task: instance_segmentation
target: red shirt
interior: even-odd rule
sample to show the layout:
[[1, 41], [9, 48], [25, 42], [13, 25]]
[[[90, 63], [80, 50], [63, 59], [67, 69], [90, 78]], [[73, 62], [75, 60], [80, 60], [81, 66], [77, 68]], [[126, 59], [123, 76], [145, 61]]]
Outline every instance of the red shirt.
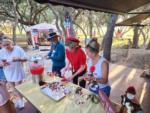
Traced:
[[77, 48], [75, 48], [77, 49], [73, 52], [66, 49], [66, 55], [68, 59], [71, 64], [72, 67], [74, 71], [77, 71], [80, 67], [82, 65], [86, 65], [86, 56], [83, 50], [79, 47]]

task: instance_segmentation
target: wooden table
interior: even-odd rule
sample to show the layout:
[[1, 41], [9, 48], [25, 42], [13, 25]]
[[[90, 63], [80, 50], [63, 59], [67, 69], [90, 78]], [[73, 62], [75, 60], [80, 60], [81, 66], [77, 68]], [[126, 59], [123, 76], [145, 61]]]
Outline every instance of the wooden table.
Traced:
[[[68, 95], [63, 99], [57, 102], [53, 100], [47, 96], [42, 93], [41, 94], [40, 87], [36, 84], [32, 83], [32, 81], [28, 81], [16, 87], [17, 90], [29, 101], [36, 107], [39, 112], [44, 113], [105, 113], [104, 109], [100, 103], [99, 104], [95, 104], [91, 102], [88, 103], [90, 104], [82, 105], [77, 105], [74, 101], [69, 98], [69, 95]], [[51, 82], [56, 80], [56, 77], [55, 79], [48, 77], [46, 77], [46, 82]], [[65, 84], [69, 87], [77, 87], [77, 86], [71, 83], [70, 83]], [[90, 93], [92, 93], [85, 89], [83, 89], [83, 92]], [[61, 79], [57, 78], [57, 81]]]

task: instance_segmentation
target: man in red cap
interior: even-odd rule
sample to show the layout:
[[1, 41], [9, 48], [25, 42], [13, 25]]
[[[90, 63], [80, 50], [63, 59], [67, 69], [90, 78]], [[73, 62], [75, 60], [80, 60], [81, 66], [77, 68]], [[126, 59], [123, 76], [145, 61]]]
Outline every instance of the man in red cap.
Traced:
[[[77, 38], [73, 37], [68, 37], [66, 40], [66, 45], [68, 48], [66, 50], [66, 55], [68, 60], [72, 67], [72, 69], [73, 75], [67, 79], [72, 80], [73, 80], [74, 85], [75, 84], [78, 84], [78, 77], [83, 76], [86, 72], [86, 56], [84, 52], [79, 45], [79, 41], [80, 42]], [[85, 82], [83, 79], [79, 84], [80, 86], [85, 87]]]

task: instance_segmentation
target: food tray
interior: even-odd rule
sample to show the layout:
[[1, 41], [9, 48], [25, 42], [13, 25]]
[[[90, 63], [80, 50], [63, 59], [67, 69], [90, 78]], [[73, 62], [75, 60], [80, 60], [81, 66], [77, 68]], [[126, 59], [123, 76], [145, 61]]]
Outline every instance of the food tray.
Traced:
[[52, 99], [56, 101], [59, 101], [65, 97], [65, 94], [63, 92], [57, 91], [59, 92], [53, 91], [47, 86], [48, 87], [45, 87], [41, 88], [41, 92], [46, 95]]

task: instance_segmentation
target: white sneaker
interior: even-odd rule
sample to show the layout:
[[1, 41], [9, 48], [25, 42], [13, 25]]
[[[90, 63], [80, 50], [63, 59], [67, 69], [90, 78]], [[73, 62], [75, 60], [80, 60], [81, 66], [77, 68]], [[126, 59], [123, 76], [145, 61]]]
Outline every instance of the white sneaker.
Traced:
[[23, 109], [25, 106], [23, 99], [19, 99], [14, 103], [15, 107], [16, 108]]

